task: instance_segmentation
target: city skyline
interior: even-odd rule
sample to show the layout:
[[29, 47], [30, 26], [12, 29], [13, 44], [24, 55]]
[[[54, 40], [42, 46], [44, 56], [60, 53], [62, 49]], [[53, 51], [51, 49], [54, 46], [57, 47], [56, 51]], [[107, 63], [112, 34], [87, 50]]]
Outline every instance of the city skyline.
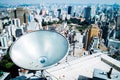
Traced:
[[[0, 65], [0, 80], [19, 80], [23, 79], [24, 80], [28, 79], [57, 80], [84, 80], [82, 79], [91, 80], [95, 80], [102, 79], [107, 80], [109, 79], [120, 80], [120, 22], [120, 0], [99, 0], [101, 1], [95, 0], [63, 0], [54, 0], [56, 1], [50, 0], [10, 0], [0, 0]], [[105, 74], [98, 74], [103, 73]]]
[[79, 0], [73, 1], [75, 0], [63, 0], [65, 1], [61, 0], [63, 1], [59, 0], [34, 0], [36, 1], [30, 0], [9, 0], [11, 1], [7, 0], [0, 0], [0, 3], [3, 4], [9, 4], [13, 5], [20, 4], [35, 4], [48, 3], [62, 3], [75, 4], [116, 4], [114, 3], [119, 4], [120, 4], [120, 0], [100, 0], [102, 1], [95, 0], [91, 0], [93, 1], [89, 0]]

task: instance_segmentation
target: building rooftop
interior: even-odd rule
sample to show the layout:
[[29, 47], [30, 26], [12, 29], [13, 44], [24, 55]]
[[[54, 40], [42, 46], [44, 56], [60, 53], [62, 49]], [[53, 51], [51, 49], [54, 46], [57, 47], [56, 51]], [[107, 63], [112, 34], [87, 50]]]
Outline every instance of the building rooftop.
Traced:
[[[85, 80], [83, 79], [88, 80], [94, 79], [92, 80], [98, 80], [98, 78], [100, 79], [115, 80], [119, 80], [120, 76], [120, 62], [100, 52], [95, 54], [94, 54], [81, 57], [82, 58], [77, 57], [69, 56], [62, 61], [55, 65], [45, 70], [44, 71], [44, 76], [48, 77], [46, 78], [49, 80], [48, 78], [52, 78], [52, 80]], [[22, 74], [18, 77], [22, 76], [21, 77], [24, 75], [27, 78], [38, 78], [38, 76], [41, 76], [41, 71], [37, 71], [35, 74], [35, 77], [33, 73], [28, 73]], [[110, 70], [112, 67], [112, 70], [111, 77], [115, 79], [111, 79], [108, 78], [107, 73], [111, 71]], [[107, 75], [105, 75], [102, 75], [103, 73]], [[114, 78], [118, 78], [116, 79]], [[101, 76], [98, 76], [99, 75]]]
[[[117, 61], [103, 54], [99, 53], [98, 53], [96, 54], [95, 54], [88, 56], [80, 58], [75, 59], [71, 61], [69, 61], [65, 63], [61, 63], [56, 66], [53, 67], [46, 70], [50, 75], [54, 75], [52, 78], [55, 80], [79, 80], [79, 76], [84, 76], [88, 78], [93, 78], [93, 75], [94, 69], [98, 69], [108, 72], [111, 67], [113, 68], [113, 73], [116, 72], [114, 73], [118, 73], [120, 74], [118, 70], [115, 69], [116, 67], [109, 66], [112, 64], [117, 65], [115, 66], [119, 67], [119, 71], [120, 69], [120, 62]], [[106, 62], [107, 61], [109, 62]]]

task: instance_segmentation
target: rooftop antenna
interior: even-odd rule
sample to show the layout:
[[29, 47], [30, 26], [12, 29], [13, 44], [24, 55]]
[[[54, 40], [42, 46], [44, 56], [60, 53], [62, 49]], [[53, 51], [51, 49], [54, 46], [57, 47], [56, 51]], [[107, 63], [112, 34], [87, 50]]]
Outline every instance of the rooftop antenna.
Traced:
[[109, 72], [107, 72], [107, 76], [110, 80], [111, 78], [111, 76], [113, 68], [112, 69], [111, 67]]

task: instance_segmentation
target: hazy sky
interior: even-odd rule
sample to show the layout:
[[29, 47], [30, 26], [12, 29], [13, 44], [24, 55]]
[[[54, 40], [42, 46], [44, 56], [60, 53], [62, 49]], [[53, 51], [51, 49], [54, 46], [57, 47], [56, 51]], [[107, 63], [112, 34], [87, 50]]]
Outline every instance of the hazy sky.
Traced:
[[114, 4], [115, 3], [120, 4], [120, 0], [0, 0], [0, 3], [5, 3], [12, 4], [16, 4], [29, 3], [42, 3], [40, 2], [48, 3], [52, 3], [50, 2], [57, 3], [77, 3], [84, 4], [93, 3], [106, 4]]

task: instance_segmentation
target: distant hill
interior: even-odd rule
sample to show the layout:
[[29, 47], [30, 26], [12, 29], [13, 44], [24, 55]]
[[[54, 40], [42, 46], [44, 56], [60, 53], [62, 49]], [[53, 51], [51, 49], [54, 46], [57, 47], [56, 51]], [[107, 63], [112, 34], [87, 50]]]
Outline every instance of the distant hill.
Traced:
[[9, 4], [1, 4], [0, 2], [0, 8], [7, 8], [20, 7], [24, 7], [35, 6], [39, 6], [41, 4], [16, 4], [18, 5], [12, 4], [13, 5]]
[[8, 8], [8, 5], [4, 4], [0, 4], [0, 8]]

